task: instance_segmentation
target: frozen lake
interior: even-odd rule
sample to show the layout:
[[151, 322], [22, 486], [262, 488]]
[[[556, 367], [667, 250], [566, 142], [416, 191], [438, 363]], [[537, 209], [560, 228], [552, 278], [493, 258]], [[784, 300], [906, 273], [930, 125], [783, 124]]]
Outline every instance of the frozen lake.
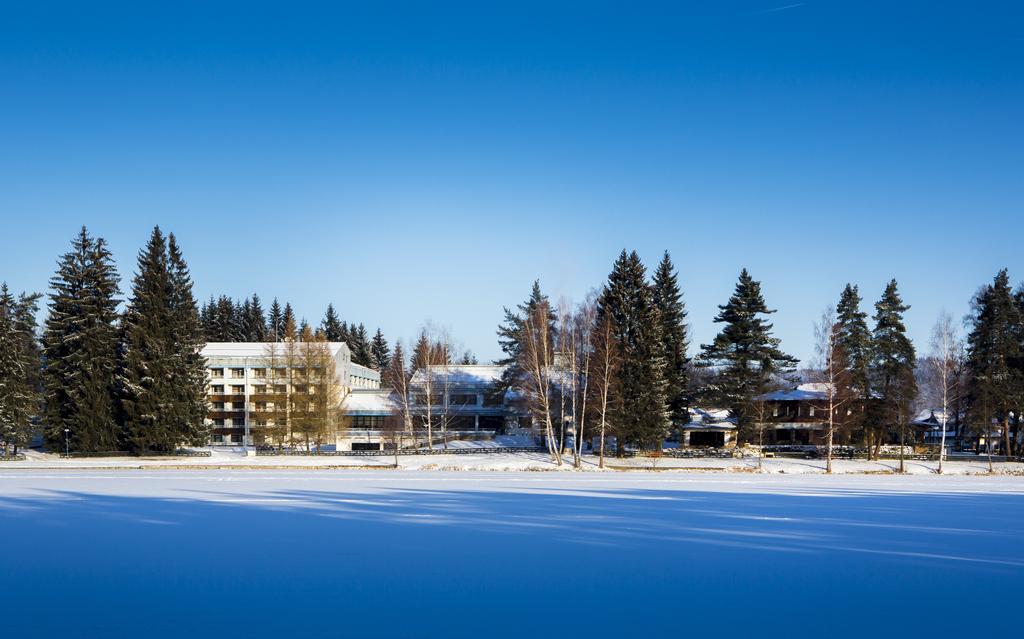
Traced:
[[55, 471], [7, 469], [0, 471], [0, 587], [5, 637], [324, 636], [481, 637], [754, 635], [765, 636], [948, 636], [961, 633], [1016, 636], [1024, 577], [1024, 478], [994, 477], [651, 474], [494, 473], [354, 471]]

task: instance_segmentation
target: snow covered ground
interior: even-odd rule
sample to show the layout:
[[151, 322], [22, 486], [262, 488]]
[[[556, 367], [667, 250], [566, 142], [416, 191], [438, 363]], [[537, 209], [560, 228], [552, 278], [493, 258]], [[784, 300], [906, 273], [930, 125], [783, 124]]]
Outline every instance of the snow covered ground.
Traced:
[[[211, 457], [98, 458], [62, 459], [57, 455], [28, 450], [24, 461], [0, 462], [0, 469], [51, 469], [74, 468], [104, 469], [159, 468], [229, 469], [238, 468], [358, 468], [390, 470], [394, 467], [394, 457], [269, 456], [248, 457], [240, 450], [214, 448]], [[824, 473], [824, 460], [781, 459], [764, 459], [759, 469], [757, 458], [731, 459], [617, 458], [607, 457], [606, 462], [609, 471], [642, 470], [672, 472], [726, 472], [778, 474]], [[556, 467], [548, 454], [540, 452], [496, 453], [446, 455], [400, 456], [398, 462], [401, 470], [487, 471], [560, 471], [574, 472], [570, 463]], [[835, 460], [834, 472], [838, 474], [877, 474], [892, 473], [899, 468], [896, 460], [869, 461], [855, 460]], [[985, 457], [971, 460], [946, 461], [944, 473], [955, 475], [988, 473], [988, 464]], [[448, 444], [452, 448], [482, 448], [496, 445], [507, 446], [524, 445], [520, 440], [492, 442], [455, 441]], [[933, 462], [906, 461], [907, 474], [935, 474], [937, 464]], [[1024, 463], [995, 463], [994, 468], [997, 474], [1024, 475]], [[600, 471], [596, 455], [585, 455], [582, 471]]]
[[646, 472], [575, 473], [267, 470], [49, 470], [8, 464], [0, 468], [0, 599], [5, 637], [221, 636], [543, 637], [560, 636], [1015, 636], [1024, 566], [1024, 478], [1011, 476], [855, 475]]

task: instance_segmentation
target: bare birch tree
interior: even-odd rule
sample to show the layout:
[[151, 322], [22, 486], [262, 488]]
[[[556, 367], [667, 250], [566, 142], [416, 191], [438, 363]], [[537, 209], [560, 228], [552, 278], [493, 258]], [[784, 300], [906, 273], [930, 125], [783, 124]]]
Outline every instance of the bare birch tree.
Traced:
[[546, 300], [537, 304], [535, 308], [524, 316], [522, 344], [519, 355], [519, 366], [525, 374], [524, 393], [528, 408], [534, 421], [538, 421], [543, 425], [548, 448], [554, 462], [558, 465], [562, 465], [562, 460], [552, 421], [551, 393], [554, 352], [553, 338], [548, 322], [549, 306]]
[[608, 428], [608, 419], [614, 399], [614, 386], [618, 377], [620, 361], [611, 320], [607, 317], [595, 325], [591, 335], [591, 345], [593, 364], [591, 368], [592, 381], [589, 385], [589, 389], [594, 395], [594, 403], [598, 418], [599, 444], [599, 468], [605, 468], [605, 446]]
[[825, 388], [825, 400], [821, 408], [827, 410], [826, 445], [826, 473], [831, 473], [833, 469], [833, 448], [839, 412], [845, 400], [845, 396], [840, 394], [838, 389], [847, 385], [849, 372], [849, 368], [839, 343], [839, 327], [836, 321], [834, 310], [830, 307], [823, 312], [819, 321], [815, 326], [816, 350], [819, 362], [816, 373], [819, 380]]
[[964, 346], [951, 316], [944, 309], [940, 314], [932, 330], [931, 343], [931, 352], [929, 357], [930, 377], [926, 386], [926, 393], [932, 402], [937, 402], [941, 408], [941, 434], [937, 473], [942, 474], [945, 451], [946, 434], [951, 406], [958, 405], [961, 392], [960, 377], [957, 373], [958, 361], [962, 356]]

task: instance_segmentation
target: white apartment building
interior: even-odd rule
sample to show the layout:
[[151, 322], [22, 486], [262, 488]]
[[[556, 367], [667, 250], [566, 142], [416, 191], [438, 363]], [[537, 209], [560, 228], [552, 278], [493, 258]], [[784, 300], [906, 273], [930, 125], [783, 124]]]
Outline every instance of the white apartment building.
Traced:
[[[252, 428], [267, 425], [266, 420], [274, 420], [273, 402], [281, 396], [298, 390], [289, 386], [282, 362], [285, 344], [261, 342], [248, 343], [234, 342], [207, 343], [201, 352], [206, 359], [209, 407], [207, 421], [211, 429], [211, 445], [253, 445]], [[348, 345], [341, 342], [328, 342], [327, 346], [335, 364], [335, 376], [343, 398], [354, 389], [372, 389], [380, 387], [380, 374], [375, 370], [353, 363]]]

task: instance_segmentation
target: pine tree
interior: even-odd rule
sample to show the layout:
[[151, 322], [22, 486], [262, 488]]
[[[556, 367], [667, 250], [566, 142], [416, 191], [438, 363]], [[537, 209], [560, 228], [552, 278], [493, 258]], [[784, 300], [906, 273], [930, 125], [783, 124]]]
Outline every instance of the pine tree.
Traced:
[[611, 322], [613, 338], [621, 355], [621, 366], [616, 384], [616, 399], [612, 413], [619, 454], [623, 454], [627, 445], [648, 447], [661, 445], [669, 424], [665, 389], [663, 349], [659, 315], [652, 288], [647, 282], [645, 268], [636, 252], [628, 253], [623, 250], [613, 267], [598, 303], [598, 323], [606, 319]]
[[367, 332], [363, 324], [359, 324], [355, 331], [352, 334], [352, 343], [351, 347], [352, 355], [352, 361], [358, 365], [370, 367], [372, 364], [372, 357], [371, 348]]
[[460, 365], [476, 365], [479, 363], [477, 358], [474, 353], [470, 350], [466, 350], [463, 355], [459, 362]]
[[283, 337], [284, 320], [283, 311], [277, 299], [278, 298], [274, 298], [267, 319], [266, 333], [269, 341], [280, 342]]
[[719, 305], [720, 312], [713, 321], [726, 324], [711, 344], [702, 345], [701, 361], [703, 365], [720, 367], [719, 373], [712, 388], [708, 389], [709, 398], [723, 408], [727, 408], [738, 419], [740, 444], [748, 440], [753, 435], [756, 398], [768, 391], [774, 378], [790, 376], [798, 360], [780, 350], [780, 340], [772, 336], [773, 325], [761, 316], [776, 312], [768, 309], [762, 294], [760, 283], [754, 280], [745, 268], [741, 272], [733, 294], [725, 305]]
[[[897, 431], [901, 446], [906, 443], [906, 427], [911, 417], [910, 412], [917, 390], [914, 372], [916, 363], [915, 349], [907, 335], [902, 315], [911, 307], [904, 304], [898, 292], [897, 283], [894, 278], [887, 286], [882, 297], [875, 305], [876, 312], [873, 318], [875, 325], [872, 334], [872, 353], [871, 374], [874, 391], [879, 400], [872, 403], [874, 408], [873, 420], [877, 428], [892, 427]], [[881, 445], [881, 430], [876, 435], [876, 447]], [[904, 471], [901, 447], [900, 472]]]
[[389, 346], [379, 327], [372, 340], [371, 349], [371, 363], [372, 367], [381, 372], [386, 371], [389, 365], [391, 355]]
[[115, 450], [119, 447], [120, 429], [115, 419], [115, 378], [117, 366], [118, 336], [116, 327], [118, 299], [118, 273], [104, 239], [91, 237], [84, 226], [73, 241], [71, 251], [61, 256], [56, 273], [50, 281], [49, 314], [45, 324], [43, 349], [46, 365], [43, 376], [46, 415], [45, 442], [51, 450], [91, 451]]
[[345, 341], [342, 331], [342, 324], [334, 308], [332, 303], [329, 303], [324, 318], [321, 323], [321, 327], [324, 333], [326, 340], [330, 342], [340, 342]]
[[[351, 352], [352, 346], [352, 331], [346, 321], [341, 321], [338, 336], [338, 341], [346, 343], [349, 347]], [[352, 327], [353, 331], [354, 327]]]
[[848, 388], [836, 388], [836, 396], [846, 405], [850, 415], [844, 422], [847, 429], [862, 432], [866, 425], [866, 417], [871, 396], [870, 368], [872, 356], [871, 350], [872, 342], [871, 333], [866, 322], [867, 314], [860, 309], [861, 299], [856, 285], [846, 284], [836, 308], [836, 322], [837, 328], [836, 351], [842, 354], [844, 361], [838, 364], [839, 368], [849, 372], [842, 378], [848, 382]]
[[993, 420], [1001, 422], [1003, 430], [1003, 449], [1013, 454], [1012, 440], [1009, 436], [1010, 420], [1018, 410], [1024, 391], [1024, 373], [1020, 364], [1024, 355], [1021, 342], [1022, 327], [1022, 311], [1012, 292], [1007, 270], [1003, 269], [995, 277], [992, 284], [984, 287], [977, 293], [972, 303], [971, 330], [967, 338], [969, 379], [968, 394], [968, 417], [975, 431], [989, 440]]
[[[173, 233], [168, 235], [168, 306], [170, 327], [167, 351], [170, 361], [169, 365], [170, 391], [165, 412], [170, 423], [169, 428], [176, 436], [176, 441], [195, 446], [205, 445], [209, 439], [209, 429], [205, 422], [207, 413], [206, 392], [206, 362], [201, 353], [204, 341], [195, 300], [192, 291], [193, 283], [186, 263]], [[248, 310], [250, 321], [255, 317], [251, 303]], [[258, 304], [258, 296], [253, 298]], [[262, 327], [262, 318], [258, 325]]]
[[676, 273], [667, 250], [653, 277], [653, 293], [655, 305], [659, 312], [662, 349], [662, 356], [665, 363], [663, 375], [665, 379], [667, 403], [670, 419], [677, 425], [688, 421], [689, 391], [689, 370], [690, 360], [687, 356], [688, 340], [687, 316], [678, 282]]

